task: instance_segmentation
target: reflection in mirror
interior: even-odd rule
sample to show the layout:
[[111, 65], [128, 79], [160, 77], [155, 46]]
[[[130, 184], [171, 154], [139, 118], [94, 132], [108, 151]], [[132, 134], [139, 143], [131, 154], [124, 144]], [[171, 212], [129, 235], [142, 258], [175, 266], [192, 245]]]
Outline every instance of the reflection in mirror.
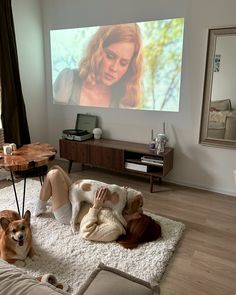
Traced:
[[208, 37], [208, 45], [206, 65], [205, 78], [202, 113], [200, 136], [200, 143], [208, 145], [236, 148], [236, 73], [236, 60], [235, 56], [236, 48], [236, 28], [224, 28], [220, 29], [210, 29]]

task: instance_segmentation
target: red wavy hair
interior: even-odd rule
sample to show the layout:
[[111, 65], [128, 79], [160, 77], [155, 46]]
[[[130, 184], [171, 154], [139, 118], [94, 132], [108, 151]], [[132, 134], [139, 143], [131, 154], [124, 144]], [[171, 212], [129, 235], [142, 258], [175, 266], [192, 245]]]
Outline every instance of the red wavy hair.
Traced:
[[161, 237], [162, 236], [162, 232], [161, 227], [159, 223], [149, 216], [145, 214], [141, 214], [141, 217], [137, 219], [130, 220], [127, 225], [126, 234], [127, 235], [123, 235], [117, 239], [117, 242], [125, 248], [132, 249], [136, 248], [139, 244], [143, 244], [144, 243], [153, 241]]
[[[81, 62], [79, 68], [79, 74], [82, 80], [85, 80], [94, 85], [99, 80], [98, 74], [100, 65], [102, 64], [102, 55], [103, 49], [114, 43], [123, 42], [129, 42], [134, 43], [135, 47], [134, 54], [128, 69], [122, 78], [112, 87], [113, 96], [119, 101], [115, 102], [116, 106], [136, 108], [140, 106], [141, 100], [141, 79], [143, 68], [143, 62], [141, 46], [141, 35], [139, 27], [136, 23], [128, 23], [130, 24], [125, 24], [105, 26], [100, 27], [96, 33], [92, 37], [88, 45], [85, 58]], [[120, 97], [115, 94], [118, 92]]]

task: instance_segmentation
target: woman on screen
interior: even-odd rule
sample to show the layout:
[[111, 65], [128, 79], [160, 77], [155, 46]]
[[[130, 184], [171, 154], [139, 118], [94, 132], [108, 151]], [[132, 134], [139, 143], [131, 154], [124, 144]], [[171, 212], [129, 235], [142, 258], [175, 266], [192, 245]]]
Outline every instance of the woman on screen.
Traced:
[[141, 87], [142, 63], [141, 40], [141, 35], [140, 30], [137, 24], [132, 23], [130, 24], [125, 24], [100, 27], [96, 33], [92, 37], [89, 43], [86, 51], [86, 55], [81, 61], [78, 69], [64, 69], [58, 76], [54, 84], [54, 101], [66, 104], [75, 104], [83, 106], [113, 107], [130, 108], [139, 108], [141, 101]]

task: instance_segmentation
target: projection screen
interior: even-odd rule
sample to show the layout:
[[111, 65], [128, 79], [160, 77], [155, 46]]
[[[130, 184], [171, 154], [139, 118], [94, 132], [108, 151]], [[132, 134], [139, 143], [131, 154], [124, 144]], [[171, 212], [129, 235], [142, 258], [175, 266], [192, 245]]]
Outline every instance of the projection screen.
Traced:
[[182, 59], [184, 28], [184, 18], [170, 19], [112, 25], [77, 28], [50, 30], [50, 36], [53, 103], [58, 104], [97, 107], [105, 107], [143, 110], [179, 112]]

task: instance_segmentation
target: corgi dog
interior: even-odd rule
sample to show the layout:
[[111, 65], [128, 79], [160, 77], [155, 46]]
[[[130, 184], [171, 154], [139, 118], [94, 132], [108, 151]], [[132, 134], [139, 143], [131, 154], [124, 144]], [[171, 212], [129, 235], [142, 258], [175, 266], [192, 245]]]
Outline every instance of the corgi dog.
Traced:
[[26, 211], [22, 220], [20, 216], [17, 212], [9, 210], [0, 211], [0, 258], [10, 263], [14, 263], [18, 260], [24, 261], [26, 258], [28, 256], [32, 258], [34, 254], [34, 251], [32, 245], [32, 235], [30, 223], [30, 217], [31, 215], [29, 210]]
[[77, 217], [80, 209], [81, 202], [87, 202], [93, 204], [96, 192], [99, 188], [103, 187], [107, 188], [106, 200], [103, 206], [112, 209], [114, 214], [124, 227], [128, 224], [121, 213], [131, 214], [136, 212], [140, 210], [143, 205], [143, 197], [142, 193], [131, 188], [123, 187], [113, 184], [108, 184], [103, 182], [87, 179], [83, 179], [85, 180], [80, 180], [72, 184], [69, 191], [69, 198], [72, 205], [72, 215], [70, 223], [74, 234], [76, 230]]

